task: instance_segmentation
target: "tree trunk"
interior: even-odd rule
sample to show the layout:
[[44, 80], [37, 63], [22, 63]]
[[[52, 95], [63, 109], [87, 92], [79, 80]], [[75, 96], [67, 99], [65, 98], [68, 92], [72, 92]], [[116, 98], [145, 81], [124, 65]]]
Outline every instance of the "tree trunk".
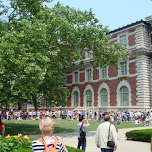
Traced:
[[8, 110], [8, 104], [6, 99], [6, 110]]
[[18, 110], [21, 110], [22, 106], [21, 102], [18, 102]]
[[37, 98], [35, 97], [34, 96], [33, 101], [35, 109], [36, 113], [38, 109], [38, 107]]

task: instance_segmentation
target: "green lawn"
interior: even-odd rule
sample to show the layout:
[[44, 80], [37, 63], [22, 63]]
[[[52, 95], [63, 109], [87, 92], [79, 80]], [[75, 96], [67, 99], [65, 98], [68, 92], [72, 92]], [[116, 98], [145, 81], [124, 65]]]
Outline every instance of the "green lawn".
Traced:
[[[4, 120], [3, 123], [5, 124], [6, 132], [5, 130], [5, 135], [10, 134], [11, 136], [13, 135], [17, 135], [18, 133], [22, 133], [24, 135], [28, 135], [41, 134], [39, 130], [39, 126], [38, 125], [40, 121], [38, 120], [33, 121], [31, 120], [25, 120], [17, 121], [17, 122], [13, 120]], [[70, 120], [72, 121], [64, 120], [55, 120], [55, 129], [54, 133], [62, 133], [77, 132], [77, 125], [78, 121], [76, 120]], [[144, 125], [143, 123], [136, 125], [132, 123], [134, 122], [120, 122], [122, 123], [118, 126], [118, 129], [126, 128], [143, 127]], [[89, 121], [90, 125], [91, 126], [87, 128], [87, 131], [96, 131], [98, 126], [100, 123], [100, 122], [93, 120], [95, 121]]]

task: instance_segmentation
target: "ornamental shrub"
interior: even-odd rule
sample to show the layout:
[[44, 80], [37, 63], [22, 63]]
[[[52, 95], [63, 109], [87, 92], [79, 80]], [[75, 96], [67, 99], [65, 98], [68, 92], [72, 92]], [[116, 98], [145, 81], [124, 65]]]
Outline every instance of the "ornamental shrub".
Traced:
[[136, 141], [149, 142], [150, 142], [152, 135], [152, 129], [146, 129], [142, 130], [134, 130], [126, 133], [126, 135], [127, 139]]
[[[36, 139], [30, 138], [30, 140], [28, 136], [26, 136], [22, 137], [22, 134], [19, 134], [16, 136], [17, 135], [13, 136], [7, 135], [7, 137], [2, 137], [0, 134], [0, 152], [32, 152], [32, 149], [31, 142]], [[67, 146], [66, 147], [68, 151], [69, 152], [85, 152], [83, 151], [82, 150]]]
[[12, 137], [9, 135], [5, 138], [1, 136], [0, 137], [0, 152], [11, 152], [18, 151], [22, 151], [23, 148], [31, 148], [29, 149], [33, 148], [31, 146], [31, 142], [28, 137], [29, 136], [24, 136], [23, 138], [21, 134], [16, 135], [18, 136], [12, 136]]

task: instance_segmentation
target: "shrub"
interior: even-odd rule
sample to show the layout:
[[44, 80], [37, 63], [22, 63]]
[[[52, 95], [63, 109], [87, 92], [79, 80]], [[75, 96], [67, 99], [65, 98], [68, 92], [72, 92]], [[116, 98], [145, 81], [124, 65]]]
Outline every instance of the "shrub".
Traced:
[[[18, 134], [17, 136], [12, 136], [8, 135], [8, 136], [4, 138], [5, 137], [0, 136], [0, 152], [15, 152], [13, 151], [18, 152], [32, 152], [32, 149], [31, 142], [36, 139], [30, 138], [29, 140], [28, 136], [26, 136], [22, 137], [22, 134]], [[82, 150], [67, 146], [66, 147], [68, 151], [69, 152], [83, 152]]]
[[21, 149], [26, 148], [24, 149], [28, 148], [32, 148], [31, 146], [31, 142], [28, 137], [29, 136], [24, 136], [23, 138], [21, 134], [16, 135], [18, 136], [12, 136], [12, 137], [9, 135], [5, 138], [1, 136], [0, 137], [0, 152], [9, 152], [7, 151], [12, 152], [17, 151], [21, 151]]
[[[37, 140], [33, 138], [30, 138], [30, 140], [26, 137], [28, 136], [24, 136], [27, 141], [27, 138], [30, 144], [30, 146], [23, 146], [25, 147], [21, 146], [23, 147], [15, 152], [32, 152], [31, 142], [34, 140]], [[72, 147], [66, 146], [66, 147], [68, 151], [69, 152], [85, 152], [83, 150], [77, 149]], [[14, 148], [12, 152], [15, 151]], [[6, 138], [9, 137], [10, 138], [8, 135]], [[2, 152], [6, 152], [4, 151], [2, 151]], [[9, 152], [11, 152], [10, 150]], [[1, 151], [0, 151], [0, 152], [1, 152]]]
[[126, 133], [127, 139], [134, 140], [135, 141], [150, 142], [152, 135], [152, 129], [145, 129], [143, 130], [134, 130]]

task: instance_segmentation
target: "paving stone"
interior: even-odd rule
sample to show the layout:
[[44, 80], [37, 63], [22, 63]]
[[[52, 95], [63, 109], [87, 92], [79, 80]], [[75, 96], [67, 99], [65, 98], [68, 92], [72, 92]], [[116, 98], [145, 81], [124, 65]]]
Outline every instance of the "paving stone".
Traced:
[[[132, 130], [145, 129], [149, 128], [148, 129], [152, 128], [152, 127], [142, 127], [138, 128], [133, 128], [119, 129], [118, 132], [118, 146], [116, 152], [150, 152], [150, 143], [134, 141], [126, 140], [125, 133]], [[77, 147], [77, 143], [78, 141], [77, 139], [78, 133], [62, 133], [58, 134], [54, 134], [52, 135], [59, 136], [63, 139], [64, 143], [65, 144], [72, 147]], [[100, 149], [97, 148], [95, 144], [95, 136], [96, 132], [94, 131], [89, 131], [91, 132], [87, 132], [87, 141], [86, 152], [101, 152]], [[29, 137], [35, 138], [37, 139], [43, 136], [39, 135], [29, 135]]]

